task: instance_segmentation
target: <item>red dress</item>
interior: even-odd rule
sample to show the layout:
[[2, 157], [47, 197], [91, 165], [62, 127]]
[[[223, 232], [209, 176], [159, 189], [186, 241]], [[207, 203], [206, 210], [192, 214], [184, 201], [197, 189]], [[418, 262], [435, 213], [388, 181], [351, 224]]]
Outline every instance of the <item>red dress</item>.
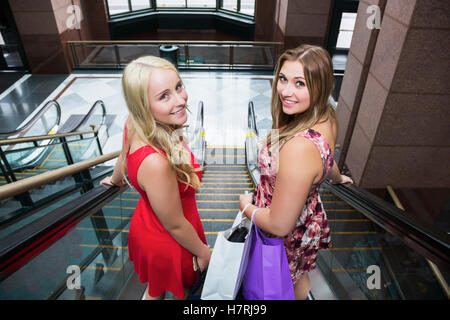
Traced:
[[[127, 152], [127, 169], [129, 181], [141, 195], [131, 220], [128, 240], [129, 258], [134, 264], [135, 272], [139, 274], [140, 283], [148, 282], [150, 295], [155, 297], [166, 291], [170, 291], [175, 296], [182, 299], [184, 295], [184, 288], [194, 284], [195, 274], [193, 267], [193, 254], [179, 244], [163, 226], [154, 212], [146, 194], [139, 186], [137, 179], [137, 172], [141, 163], [148, 155], [157, 152], [153, 147], [146, 145], [131, 153]], [[201, 240], [206, 244], [206, 240], [203, 228], [197, 208], [195, 196], [195, 190], [191, 187], [185, 190], [186, 185], [178, 182], [179, 192], [184, 216], [193, 226]], [[191, 164], [196, 168], [200, 167], [193, 154], [185, 144], [191, 155]], [[201, 172], [195, 172], [201, 181]], [[125, 126], [125, 142], [127, 140]]]

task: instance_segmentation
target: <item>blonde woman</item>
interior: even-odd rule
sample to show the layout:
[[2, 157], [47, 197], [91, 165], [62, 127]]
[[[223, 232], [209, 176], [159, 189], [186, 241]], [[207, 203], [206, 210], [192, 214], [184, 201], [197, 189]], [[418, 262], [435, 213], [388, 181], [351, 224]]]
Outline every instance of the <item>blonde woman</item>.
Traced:
[[296, 299], [306, 299], [310, 288], [308, 272], [314, 269], [318, 250], [331, 247], [330, 232], [326, 215], [318, 193], [318, 186], [328, 177], [335, 183], [353, 182], [349, 177], [341, 175], [333, 159], [337, 130], [337, 123], [334, 110], [328, 101], [333, 89], [333, 69], [329, 54], [319, 46], [302, 45], [297, 48], [285, 51], [279, 58], [272, 89], [271, 110], [273, 122], [272, 130], [258, 156], [258, 164], [261, 174], [260, 183], [253, 194], [240, 196], [240, 210], [250, 203], [255, 203], [246, 208], [245, 215], [250, 218], [254, 215], [256, 225], [270, 236], [283, 237]]
[[158, 57], [146, 56], [137, 59], [129, 63], [124, 70], [122, 81], [123, 92], [129, 112], [129, 117], [125, 126], [122, 152], [117, 162], [112, 176], [102, 180], [101, 184], [122, 186], [126, 173], [131, 183], [141, 196], [133, 215], [130, 225], [128, 242], [129, 258], [134, 264], [135, 271], [139, 274], [140, 281], [149, 283], [145, 294], [147, 299], [163, 299], [166, 291], [181, 299], [185, 298], [189, 287], [194, 283], [195, 273], [193, 266], [194, 258], [201, 270], [206, 269], [210, 258], [210, 252], [196, 206], [195, 191], [200, 186], [201, 174], [200, 166], [186, 144], [177, 132], [187, 120], [187, 101], [188, 97], [176, 68], [169, 62]]

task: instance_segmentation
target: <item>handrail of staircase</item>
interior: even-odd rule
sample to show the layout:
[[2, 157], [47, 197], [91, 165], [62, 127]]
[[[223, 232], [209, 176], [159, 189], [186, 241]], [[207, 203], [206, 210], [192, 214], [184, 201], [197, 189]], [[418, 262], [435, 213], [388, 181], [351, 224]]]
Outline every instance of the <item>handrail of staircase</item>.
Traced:
[[352, 184], [339, 185], [333, 185], [327, 181], [324, 181], [323, 186], [351, 206], [367, 217], [386, 231], [399, 237], [411, 248], [426, 258], [432, 261], [437, 265], [444, 268], [450, 268], [450, 236], [442, 231], [433, 228], [425, 223], [413, 218], [413, 216], [407, 212], [401, 210], [392, 204], [378, 197], [367, 191]]
[[[441, 287], [445, 293], [448, 299], [450, 299], [450, 289], [448, 284], [445, 278], [442, 273], [439, 269], [433, 262], [428, 259], [426, 259], [427, 262], [429, 266], [436, 278]], [[387, 188], [388, 192], [397, 208], [398, 208], [403, 211], [405, 211], [404, 207], [401, 202], [391, 185], [387, 185]]]
[[255, 132], [257, 136], [258, 134], [258, 132], [256, 124], [256, 117], [254, 109], [254, 105], [252, 101], [250, 101], [248, 105], [248, 125], [249, 129], [253, 129]]
[[61, 168], [45, 172], [35, 176], [17, 181], [4, 185], [0, 186], [0, 201], [20, 194], [35, 188], [83, 171], [91, 167], [118, 157], [121, 151], [117, 151], [94, 158], [86, 160]]
[[81, 128], [86, 124], [94, 112], [97, 105], [100, 105], [102, 109], [102, 120], [100, 125], [98, 126], [103, 126], [101, 125], [105, 124], [106, 118], [106, 108], [103, 101], [101, 100], [97, 100], [92, 106], [88, 112], [82, 119], [74, 128], [69, 131], [61, 133], [76, 132], [78, 135], [83, 133], [81, 133], [77, 132]]
[[164, 44], [202, 44], [235, 45], [282, 45], [284, 42], [278, 42], [256, 41], [225, 41], [203, 40], [84, 40], [80, 41], [67, 41], [66, 44]]
[[58, 102], [54, 100], [50, 100], [43, 106], [41, 108], [29, 121], [20, 127], [12, 131], [6, 132], [0, 132], [0, 137], [4, 137], [13, 136], [18, 134], [28, 129], [47, 111], [51, 106], [55, 106], [57, 111], [57, 115], [56, 124], [58, 124], [59, 125], [61, 117], [61, 108]]
[[81, 132], [72, 132], [56, 134], [46, 135], [34, 136], [19, 138], [10, 139], [2, 140], [0, 142], [0, 146], [7, 145], [22, 143], [29, 142], [39, 141], [44, 140], [60, 138], [64, 137], [75, 136], [94, 133], [92, 134], [97, 134], [97, 133], [99, 129], [97, 125], [94, 124], [90, 125], [93, 129], [94, 130], [90, 130]]
[[18, 270], [24, 265], [49, 247], [70, 231], [87, 216], [98, 211], [108, 202], [129, 187], [126, 184], [123, 188], [98, 186], [83, 194], [79, 197], [60, 207], [40, 218], [21, 228], [3, 240], [0, 247], [0, 282]]

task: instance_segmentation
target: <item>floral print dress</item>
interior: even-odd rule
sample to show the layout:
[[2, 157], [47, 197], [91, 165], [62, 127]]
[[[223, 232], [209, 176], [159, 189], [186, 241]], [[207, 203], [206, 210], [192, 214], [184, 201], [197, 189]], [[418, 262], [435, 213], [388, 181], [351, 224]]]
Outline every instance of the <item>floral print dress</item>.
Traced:
[[[326, 249], [331, 247], [330, 231], [326, 214], [318, 192], [319, 186], [326, 178], [333, 165], [333, 156], [330, 148], [324, 137], [318, 132], [311, 129], [307, 129], [281, 142], [279, 148], [291, 138], [298, 136], [304, 137], [312, 141], [316, 146], [320, 152], [323, 166], [323, 172], [322, 179], [316, 184], [312, 185], [304, 206], [297, 219], [295, 228], [283, 239], [289, 264], [292, 279], [294, 284], [303, 273], [314, 269], [319, 249]], [[277, 174], [278, 153], [269, 155], [267, 145], [263, 145], [258, 156], [258, 167], [261, 173], [260, 182], [255, 191], [254, 198], [254, 204], [259, 207], [270, 207], [274, 190]]]

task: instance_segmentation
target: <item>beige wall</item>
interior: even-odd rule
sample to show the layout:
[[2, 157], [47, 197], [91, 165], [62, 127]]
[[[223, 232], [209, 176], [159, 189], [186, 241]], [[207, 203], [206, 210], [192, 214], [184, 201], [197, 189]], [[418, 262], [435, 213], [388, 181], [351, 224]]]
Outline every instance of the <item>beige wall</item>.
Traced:
[[[355, 127], [350, 139], [346, 163], [353, 175], [357, 184], [364, 188], [383, 188], [388, 184], [398, 188], [441, 188], [450, 187], [449, 163], [450, 155], [450, 112], [449, 103], [450, 81], [448, 52], [450, 52], [450, 2], [445, 0], [388, 0], [371, 60], [365, 59], [371, 56], [369, 41], [371, 32], [365, 25], [366, 15], [365, 8], [377, 1], [361, 0], [358, 15], [355, 32], [339, 99], [338, 116], [340, 127], [338, 141], [342, 143], [351, 113], [358, 108]], [[359, 92], [358, 83], [365, 82], [364, 87]], [[364, 75], [364, 68], [368, 68], [368, 73]], [[362, 94], [358, 100], [358, 92]]]

